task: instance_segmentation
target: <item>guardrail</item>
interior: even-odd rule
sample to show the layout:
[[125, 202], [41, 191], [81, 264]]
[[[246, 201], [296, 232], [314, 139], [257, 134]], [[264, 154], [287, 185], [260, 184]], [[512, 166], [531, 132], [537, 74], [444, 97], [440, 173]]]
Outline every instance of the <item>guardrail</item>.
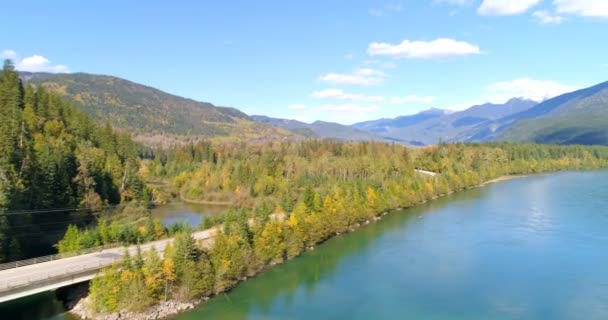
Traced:
[[[0, 301], [7, 301], [9, 296], [25, 292], [40, 292], [39, 289], [57, 288], [66, 284], [84, 281], [92, 278], [97, 271], [110, 266], [122, 260], [123, 256], [117, 245], [92, 248], [68, 254], [59, 254], [7, 263], [0, 265], [0, 271], [7, 270], [0, 280]], [[170, 238], [147, 243], [140, 246], [143, 252], [155, 248], [162, 254], [165, 247], [174, 240]], [[64, 263], [56, 262], [44, 268], [29, 268], [22, 272], [14, 270], [8, 270], [55, 260], [72, 260]], [[198, 241], [207, 241], [215, 237], [213, 229], [194, 233], [194, 238]], [[131, 254], [135, 254], [136, 246], [127, 247]], [[81, 254], [100, 252], [89, 257], [82, 257]], [[107, 248], [114, 249], [105, 251]]]
[[66, 280], [66, 278], [72, 277], [72, 281], [76, 275], [81, 275], [84, 273], [92, 271], [97, 271], [103, 268], [112, 265], [118, 261], [123, 257], [114, 257], [104, 261], [88, 262], [74, 267], [74, 266], [52, 272], [47, 271], [38, 273], [25, 278], [15, 277], [18, 279], [1, 279], [5, 281], [0, 282], [0, 297], [2, 297], [4, 293], [20, 288], [32, 286], [40, 287], [46, 285], [52, 285], [57, 281], [61, 282]]
[[52, 261], [75, 256], [93, 253], [102, 251], [108, 249], [121, 247], [121, 244], [112, 244], [99, 247], [84, 249], [77, 251], [59, 254], [50, 255], [23, 260], [16, 261], [0, 264], [0, 271], [5, 270], [17, 268], [25, 266], [37, 264]]

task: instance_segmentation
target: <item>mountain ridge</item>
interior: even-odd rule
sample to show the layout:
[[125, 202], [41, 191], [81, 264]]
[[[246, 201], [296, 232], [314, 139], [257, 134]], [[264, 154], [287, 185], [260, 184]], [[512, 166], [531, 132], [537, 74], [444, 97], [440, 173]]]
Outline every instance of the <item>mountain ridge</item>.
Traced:
[[311, 123], [307, 123], [290, 119], [276, 118], [260, 115], [252, 115], [251, 118], [261, 123], [265, 123], [288, 130], [296, 134], [302, 135], [306, 137], [310, 137], [326, 139], [334, 139], [348, 141], [387, 141], [387, 138], [355, 128], [351, 126], [319, 120], [317, 120]]
[[[354, 126], [368, 130], [380, 131], [385, 135], [392, 138], [401, 139], [411, 141], [419, 141], [425, 145], [435, 144], [441, 141], [449, 142], [468, 141], [468, 131], [483, 125], [512, 114], [526, 110], [538, 104], [531, 100], [517, 98], [513, 98], [502, 104], [487, 103], [473, 106], [465, 110], [452, 112], [441, 109], [430, 109], [411, 116], [403, 116], [387, 120], [383, 119], [355, 124]], [[405, 118], [405, 124], [402, 123]]]
[[137, 140], [153, 145], [179, 143], [207, 139], [228, 139], [249, 140], [282, 139], [292, 137], [292, 133], [253, 121], [248, 115], [235, 108], [217, 106], [207, 102], [202, 102], [168, 93], [156, 88], [113, 76], [82, 73], [61, 74], [20, 72], [20, 76], [25, 83], [40, 85], [61, 95], [98, 121], [110, 121], [113, 126], [133, 132]]

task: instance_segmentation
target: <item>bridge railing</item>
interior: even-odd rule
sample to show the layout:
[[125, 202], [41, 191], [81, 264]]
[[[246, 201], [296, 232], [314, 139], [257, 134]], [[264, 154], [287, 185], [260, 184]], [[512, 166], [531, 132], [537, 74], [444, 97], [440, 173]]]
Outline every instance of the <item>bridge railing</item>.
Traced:
[[117, 262], [123, 257], [117, 256], [101, 261], [87, 262], [74, 266], [67, 267], [60, 270], [47, 271], [43, 270], [39, 272], [34, 273], [27, 277], [21, 277], [17, 276], [11, 278], [1, 279], [0, 284], [0, 297], [4, 291], [5, 292], [10, 291], [14, 289], [47, 283], [51, 280], [59, 279], [80, 274], [91, 271], [97, 271], [105, 267], [109, 267]]
[[72, 252], [50, 255], [10, 262], [0, 264], [0, 271], [5, 270], [11, 269], [42, 263], [61, 259], [75, 256], [93, 253], [102, 251], [108, 249], [115, 248], [123, 246], [119, 244], [110, 244], [103, 246], [85, 249], [80, 250]]

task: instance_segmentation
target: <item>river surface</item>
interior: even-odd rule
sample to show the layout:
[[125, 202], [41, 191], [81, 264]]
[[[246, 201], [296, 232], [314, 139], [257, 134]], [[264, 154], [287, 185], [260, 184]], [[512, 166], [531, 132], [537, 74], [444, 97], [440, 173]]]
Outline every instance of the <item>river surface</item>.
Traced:
[[[391, 213], [378, 222], [361, 228], [355, 232], [337, 237], [296, 259], [270, 270], [188, 313], [177, 316], [174, 320], [215, 319], [537, 319], [608, 319], [608, 172], [563, 173], [522, 178], [488, 185], [440, 199], [415, 208]], [[11, 310], [30, 310], [44, 307], [42, 303], [15, 301]], [[44, 316], [26, 319], [49, 319], [52, 312]], [[57, 315], [52, 319], [64, 319], [64, 315]], [[6, 315], [0, 304], [0, 315]]]
[[163, 225], [168, 226], [177, 222], [186, 223], [191, 225], [194, 227], [199, 227], [205, 216], [216, 215], [222, 215], [229, 207], [226, 206], [214, 205], [192, 204], [179, 202], [161, 206], [154, 208], [151, 213], [152, 218], [156, 218], [161, 219]]

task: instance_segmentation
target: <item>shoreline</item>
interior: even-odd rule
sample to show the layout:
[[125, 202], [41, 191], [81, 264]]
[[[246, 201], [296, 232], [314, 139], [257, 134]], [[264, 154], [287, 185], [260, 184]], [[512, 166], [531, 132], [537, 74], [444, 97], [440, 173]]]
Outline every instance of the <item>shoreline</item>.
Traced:
[[[254, 274], [240, 279], [231, 287], [220, 293], [186, 302], [174, 300], [163, 301], [150, 307], [141, 313], [136, 313], [123, 310], [110, 314], [92, 314], [88, 309], [87, 304], [89, 300], [87, 291], [85, 296], [81, 296], [71, 309], [65, 312], [80, 319], [109, 320], [129, 319], [140, 320], [159, 320], [168, 318], [198, 307], [209, 300], [220, 294], [224, 294], [228, 293], [242, 282], [255, 277], [276, 265], [276, 264], [265, 267]], [[350, 227], [346, 233], [351, 233], [366, 225], [379, 221], [384, 216], [390, 213], [416, 207], [427, 203], [434, 200], [471, 189], [487, 186], [487, 185], [517, 179], [530, 177], [537, 174], [524, 174], [520, 175], [507, 175], [498, 177], [481, 183], [477, 185], [435, 196], [429, 199], [414, 204], [410, 206], [390, 209], [379, 213], [374, 217]], [[300, 256], [309, 251], [314, 250], [314, 247], [308, 247]], [[299, 257], [299, 256], [285, 260], [282, 264]], [[341, 234], [337, 234], [324, 241], [328, 241]]]
[[518, 179], [525, 178], [533, 176], [533, 174], [527, 174], [523, 175], [507, 175], [492, 179], [482, 183], [475, 187], [482, 187], [491, 184], [508, 181]]
[[208, 205], [227, 206], [231, 206], [235, 204], [233, 202], [225, 201], [215, 201], [197, 200], [189, 199], [180, 194], [179, 196], [179, 200], [185, 203], [191, 204]]

